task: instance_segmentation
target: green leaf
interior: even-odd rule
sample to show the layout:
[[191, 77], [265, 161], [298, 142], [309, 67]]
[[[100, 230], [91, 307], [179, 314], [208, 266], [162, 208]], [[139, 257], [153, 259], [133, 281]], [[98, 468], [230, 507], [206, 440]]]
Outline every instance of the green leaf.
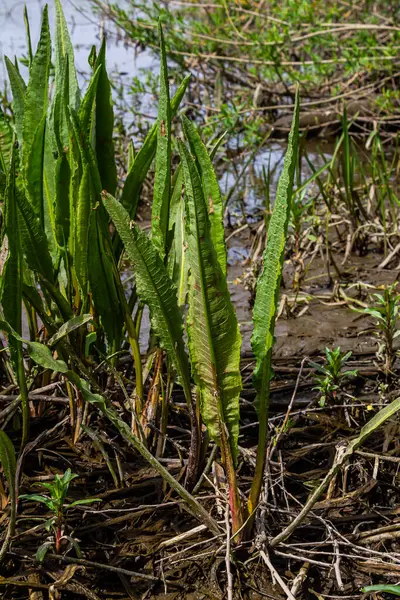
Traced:
[[[40, 546], [36, 552], [35, 558], [38, 563], [42, 563], [48, 551], [53, 548], [53, 542], [48, 541], [50, 542], [45, 542]], [[49, 529], [46, 530], [49, 531]]]
[[54, 276], [52, 262], [45, 233], [39, 219], [36, 215], [31, 205], [25, 197], [22, 191], [17, 191], [18, 218], [21, 237], [22, 247], [29, 267], [50, 282], [54, 281]]
[[24, 113], [24, 106], [26, 89], [26, 85], [21, 75], [9, 58], [6, 55], [5, 60], [13, 96], [13, 107], [15, 119], [15, 127], [19, 144], [22, 145], [22, 133]]
[[[223, 446], [227, 431], [232, 455], [236, 458], [238, 447], [239, 417], [239, 396], [241, 388], [240, 363], [240, 354], [241, 338], [235, 313], [229, 294], [226, 281], [218, 261], [216, 253], [211, 241], [208, 214], [197, 169], [186, 147], [181, 142], [179, 146], [184, 173], [187, 225], [188, 257], [190, 270], [189, 281], [189, 306], [187, 327], [193, 375], [200, 392], [200, 405], [202, 416], [211, 436], [219, 445]], [[227, 453], [227, 448], [222, 448], [223, 452]]]
[[174, 175], [175, 182], [171, 199], [170, 216], [170, 232], [173, 236], [172, 243], [168, 256], [168, 272], [177, 289], [178, 306], [183, 307], [186, 302], [188, 275], [188, 265], [186, 247], [185, 220], [185, 205], [183, 197], [183, 171], [180, 164]]
[[263, 479], [268, 429], [268, 418], [270, 387], [272, 372], [271, 364], [276, 314], [279, 298], [280, 287], [287, 231], [291, 208], [291, 201], [295, 167], [297, 163], [299, 130], [299, 97], [297, 91], [294, 114], [283, 169], [278, 184], [273, 212], [269, 224], [267, 242], [263, 258], [263, 269], [257, 281], [256, 295], [253, 313], [254, 330], [251, 339], [252, 348], [256, 360], [256, 364], [253, 376], [253, 382], [257, 393], [255, 405], [259, 416], [259, 430], [255, 472], [248, 501], [248, 512], [251, 517], [247, 528], [252, 526], [252, 520], [259, 500]]
[[[1, 274], [0, 285], [0, 300], [2, 305], [4, 317], [18, 333], [21, 333], [22, 327], [22, 311], [21, 307], [22, 299], [22, 252], [20, 236], [18, 224], [18, 212], [16, 198], [17, 191], [16, 190], [15, 168], [16, 152], [14, 146], [12, 150], [11, 163], [9, 167], [5, 197], [5, 223], [3, 243], [3, 250], [7, 250], [7, 257]], [[15, 373], [18, 369], [17, 365], [20, 343], [13, 339], [10, 342], [10, 347]]]
[[92, 213], [89, 228], [89, 244], [88, 259], [89, 281], [95, 308], [101, 319], [101, 323], [107, 336], [108, 342], [116, 347], [119, 347], [124, 320], [114, 277], [116, 269], [113, 255], [111, 251], [109, 234], [107, 225], [100, 211], [105, 211], [104, 206], [98, 206]]
[[43, 198], [43, 162], [45, 129], [48, 100], [48, 83], [51, 60], [51, 45], [47, 5], [43, 11], [41, 33], [36, 53], [31, 65], [29, 80], [25, 95], [22, 132], [23, 144], [22, 149], [24, 182], [29, 200], [44, 227], [45, 221]]
[[99, 65], [93, 74], [79, 110], [79, 119], [82, 131], [91, 138], [92, 137], [91, 128], [95, 110], [95, 102], [100, 74], [102, 69], [102, 65]]
[[[128, 212], [131, 219], [135, 218], [141, 190], [142, 186], [154, 157], [156, 151], [158, 130], [158, 121], [152, 127], [134, 161], [130, 169], [126, 178], [121, 197], [121, 202]], [[182, 82], [171, 101], [171, 116], [173, 117], [176, 113], [182, 100], [190, 79], [190, 74]], [[123, 247], [116, 241], [117, 250], [116, 255], [118, 260]]]
[[269, 225], [267, 243], [263, 258], [264, 263], [262, 272], [257, 282], [256, 295], [253, 313], [254, 330], [251, 340], [252, 347], [256, 360], [256, 366], [253, 379], [257, 394], [257, 404], [259, 412], [268, 410], [269, 392], [269, 386], [271, 375], [271, 354], [274, 338], [275, 319], [279, 296], [287, 230], [290, 212], [293, 183], [298, 149], [299, 100], [297, 95], [292, 127], [289, 136], [288, 145], [283, 168], [278, 184], [274, 208]]
[[55, 75], [56, 87], [62, 88], [63, 82], [63, 66], [66, 55], [68, 58], [68, 79], [69, 85], [68, 104], [78, 111], [80, 100], [80, 95], [74, 62], [74, 51], [69, 34], [67, 25], [63, 11], [61, 0], [55, 0], [56, 18], [55, 47]]
[[49, 498], [36, 494], [25, 494], [19, 496], [19, 500], [24, 500], [38, 502], [45, 505], [49, 510], [54, 510], [54, 505], [53, 501]]
[[89, 234], [89, 224], [92, 210], [94, 207], [94, 198], [92, 186], [92, 182], [89, 165], [85, 164], [82, 177], [79, 188], [78, 202], [76, 208], [76, 215], [75, 228], [73, 233], [74, 237], [74, 242], [73, 246], [74, 250], [73, 259], [77, 278], [83, 295], [87, 295], [88, 277], [88, 256]]
[[129, 219], [129, 214], [122, 205], [109, 194], [103, 193], [103, 202], [118, 231], [123, 242], [134, 271], [138, 294], [142, 301], [149, 306], [152, 327], [162, 346], [166, 351], [173, 365], [177, 372], [188, 402], [190, 402], [190, 381], [188, 359], [184, 348], [182, 316], [177, 304], [176, 290], [168, 276], [166, 269], [153, 243], [139, 227]]
[[379, 592], [388, 593], [396, 596], [400, 596], [400, 585], [399, 585], [377, 584], [379, 585], [373, 585], [364, 587], [361, 591], [364, 593], [375, 592]]
[[184, 132], [189, 143], [192, 154], [196, 159], [198, 169], [202, 182], [204, 197], [208, 206], [208, 213], [210, 224], [210, 234], [222, 272], [226, 275], [227, 261], [223, 220], [224, 212], [224, 207], [217, 178], [213, 168], [212, 162], [207, 150], [200, 137], [194, 124], [184, 115], [182, 121]]
[[117, 183], [117, 172], [115, 160], [115, 156], [113, 136], [114, 118], [111, 89], [106, 69], [106, 41], [103, 37], [101, 48], [95, 64], [95, 69], [100, 68], [96, 94], [96, 106], [95, 110], [96, 122], [95, 134], [96, 136], [96, 154], [98, 167], [101, 179], [102, 189], [107, 190], [110, 194], [115, 194]]
[[83, 505], [87, 505], [96, 502], [100, 502], [102, 501], [101, 498], [88, 498], [86, 499], [78, 500], [71, 503], [67, 505], [67, 508], [70, 508], [76, 506]]
[[62, 325], [59, 329], [48, 341], [48, 345], [52, 346], [58, 343], [62, 339], [67, 336], [74, 331], [90, 321], [93, 320], [93, 316], [89, 314], [85, 314], [74, 317]]
[[27, 345], [29, 355], [33, 360], [46, 369], [49, 369], [56, 372], [65, 373], [68, 371], [68, 367], [64, 361], [54, 359], [52, 354], [49, 348], [43, 344], [26, 340], [19, 335], [7, 322], [0, 320], [0, 329], [6, 333], [8, 337], [13, 337], [20, 342], [21, 342]]
[[164, 39], [161, 24], [159, 22], [159, 32], [161, 52], [160, 71], [160, 86], [157, 128], [156, 169], [154, 183], [154, 190], [152, 206], [152, 235], [154, 244], [163, 258], [166, 251], [167, 236], [169, 221], [169, 212], [171, 181], [171, 112], [168, 77], [168, 71]]

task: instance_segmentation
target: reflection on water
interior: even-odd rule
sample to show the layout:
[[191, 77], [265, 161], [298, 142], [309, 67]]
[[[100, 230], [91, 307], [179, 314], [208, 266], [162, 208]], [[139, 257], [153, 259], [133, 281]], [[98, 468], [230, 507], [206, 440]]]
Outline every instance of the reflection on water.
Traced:
[[[278, 180], [283, 168], [283, 163], [286, 150], [286, 143], [279, 142], [270, 140], [256, 155], [254, 159], [247, 168], [244, 175], [237, 185], [238, 176], [248, 160], [248, 154], [235, 165], [232, 160], [225, 163], [220, 181], [221, 190], [225, 196], [230, 195], [230, 224], [234, 225], [241, 221], [244, 214], [248, 223], [258, 221], [265, 210], [267, 201], [266, 189], [269, 188], [269, 200], [273, 206]], [[310, 162], [316, 171], [332, 157], [334, 149], [334, 143], [325, 143], [321, 140], [317, 141], [311, 139], [306, 141], [304, 149]], [[301, 179], [303, 183], [311, 176], [313, 172], [303, 153], [301, 165]], [[315, 186], [311, 185], [307, 191], [307, 195], [315, 193]]]

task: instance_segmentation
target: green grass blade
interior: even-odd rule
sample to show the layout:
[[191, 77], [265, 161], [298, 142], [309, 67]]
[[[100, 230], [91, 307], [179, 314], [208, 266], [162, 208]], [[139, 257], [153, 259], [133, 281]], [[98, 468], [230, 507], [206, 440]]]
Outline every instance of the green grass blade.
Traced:
[[117, 184], [117, 172], [115, 160], [115, 155], [113, 135], [114, 118], [111, 89], [106, 69], [106, 41], [104, 37], [101, 47], [95, 66], [95, 71], [100, 68], [99, 76], [96, 93], [96, 106], [95, 110], [96, 120], [96, 138], [95, 145], [98, 167], [101, 179], [102, 188], [115, 195]]
[[56, 88], [62, 89], [64, 80], [63, 67], [65, 61], [65, 57], [68, 57], [67, 63], [68, 65], [68, 103], [73, 109], [78, 110], [80, 102], [80, 94], [74, 61], [74, 52], [62, 7], [61, 0], [55, 0], [56, 18], [55, 47], [55, 62], [54, 60]]
[[160, 86], [157, 128], [156, 169], [155, 173], [153, 203], [152, 204], [152, 235], [154, 244], [162, 257], [165, 255], [166, 249], [169, 220], [170, 190], [171, 192], [171, 111], [169, 89], [167, 61], [166, 56], [164, 39], [161, 24], [159, 24], [159, 32], [161, 52], [160, 71]]
[[58, 330], [48, 341], [48, 345], [51, 346], [55, 345], [61, 340], [77, 329], [84, 325], [90, 321], [93, 320], [93, 316], [89, 314], [84, 314], [72, 318], [62, 325]]
[[217, 178], [213, 168], [212, 162], [206, 148], [201, 139], [195, 126], [187, 117], [183, 116], [182, 121], [184, 132], [189, 143], [192, 154], [196, 159], [198, 169], [202, 182], [204, 197], [208, 206], [208, 213], [210, 224], [210, 234], [222, 272], [226, 276], [227, 260], [225, 241], [223, 217], [224, 215], [224, 207]]
[[143, 231], [134, 223], [130, 221], [128, 213], [120, 203], [108, 194], [103, 193], [103, 202], [119, 233], [134, 271], [138, 294], [141, 300], [149, 306], [152, 327], [161, 345], [167, 353], [177, 373], [184, 390], [187, 402], [191, 402], [189, 366], [183, 340], [183, 324], [182, 315], [177, 303], [176, 290], [168, 276], [166, 269], [153, 243]]
[[268, 237], [263, 259], [264, 263], [262, 272], [257, 282], [256, 295], [253, 313], [254, 328], [251, 343], [256, 362], [253, 380], [257, 392], [256, 405], [259, 416], [259, 437], [256, 470], [250, 494], [248, 505], [249, 514], [253, 513], [258, 502], [263, 476], [268, 420], [270, 381], [272, 375], [271, 368], [271, 358], [274, 336], [275, 319], [278, 304], [287, 230], [290, 214], [292, 192], [295, 168], [297, 163], [299, 128], [299, 99], [297, 93], [294, 113], [283, 170], [278, 183], [274, 208], [270, 221], [268, 231]]

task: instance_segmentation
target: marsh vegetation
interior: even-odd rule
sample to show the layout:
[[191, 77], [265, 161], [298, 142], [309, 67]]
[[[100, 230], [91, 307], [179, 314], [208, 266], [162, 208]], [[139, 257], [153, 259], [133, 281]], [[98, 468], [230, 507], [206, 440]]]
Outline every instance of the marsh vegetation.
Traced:
[[[0, 497], [1, 501], [0, 584], [4, 598], [229, 598], [335, 598], [398, 592], [398, 413], [400, 406], [398, 355], [400, 300], [397, 279], [400, 258], [396, 72], [397, 9], [374, 3], [316, 3], [312, 14], [308, 3], [184, 3], [132, 6], [132, 14], [96, 0], [92, 3], [117, 25], [126, 42], [152, 49], [159, 58], [159, 75], [147, 77], [154, 97], [154, 122], [147, 120], [132, 100], [137, 119], [133, 134], [123, 107], [144, 83], [136, 80], [129, 91], [107, 72], [106, 38], [89, 52], [87, 84], [78, 83], [72, 44], [60, 0], [55, 0], [54, 35], [44, 8], [38, 47], [32, 48], [29, 16], [26, 10], [27, 54], [20, 59], [5, 58], [11, 94], [4, 94], [0, 116], [0, 198], [1, 220], [0, 283]], [[272, 163], [275, 135], [285, 135], [282, 160]], [[313, 109], [327, 103], [334, 118], [319, 120]], [[377, 96], [366, 110], [359, 103], [373, 89]]]

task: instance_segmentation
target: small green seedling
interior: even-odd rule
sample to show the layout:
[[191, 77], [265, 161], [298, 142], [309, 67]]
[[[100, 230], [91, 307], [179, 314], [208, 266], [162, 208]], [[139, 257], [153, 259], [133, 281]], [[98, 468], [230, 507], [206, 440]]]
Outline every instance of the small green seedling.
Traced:
[[375, 334], [378, 339], [378, 349], [377, 356], [384, 361], [384, 371], [387, 376], [392, 370], [396, 354], [394, 347], [394, 339], [400, 335], [400, 330], [397, 329], [397, 324], [400, 318], [400, 295], [396, 291], [396, 284], [392, 284], [384, 289], [383, 294], [377, 293], [372, 295], [374, 302], [372, 306], [365, 308], [363, 312], [376, 319], [375, 326], [376, 327]]
[[335, 349], [325, 348], [326, 360], [326, 364], [321, 366], [313, 362], [309, 363], [319, 372], [315, 376], [316, 386], [312, 388], [320, 392], [319, 406], [323, 407], [328, 401], [335, 402], [337, 398], [337, 391], [345, 380], [357, 375], [357, 370], [343, 370], [352, 354], [351, 350], [343, 355], [339, 346]]
[[75, 501], [71, 503], [66, 502], [69, 486], [72, 480], [79, 476], [72, 473], [71, 469], [67, 469], [63, 475], [56, 474], [54, 481], [50, 483], [40, 482], [39, 485], [50, 493], [45, 495], [37, 494], [25, 494], [20, 496], [20, 499], [34, 501], [44, 504], [53, 514], [46, 522], [45, 526], [48, 532], [53, 532], [53, 535], [44, 542], [39, 548], [36, 554], [37, 561], [42, 562], [46, 554], [50, 549], [54, 548], [55, 552], [59, 554], [63, 546], [63, 542], [66, 541], [70, 543], [70, 547], [74, 547], [79, 557], [80, 553], [79, 545], [75, 539], [65, 533], [66, 518], [66, 514], [69, 509], [79, 505], [87, 505], [101, 500], [98, 498], [88, 498]]

